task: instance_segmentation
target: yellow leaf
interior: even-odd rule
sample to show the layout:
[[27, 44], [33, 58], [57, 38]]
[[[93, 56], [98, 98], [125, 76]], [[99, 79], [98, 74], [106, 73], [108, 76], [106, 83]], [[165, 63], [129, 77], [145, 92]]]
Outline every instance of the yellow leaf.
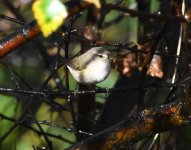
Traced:
[[101, 5], [100, 0], [83, 0], [90, 3], [93, 3], [96, 7], [100, 9], [101, 7]]
[[34, 16], [38, 23], [42, 32], [45, 37], [49, 36], [52, 32], [56, 31], [62, 24], [64, 21], [64, 20], [68, 15], [67, 9], [66, 9], [65, 5], [64, 5], [58, 0], [36, 0], [33, 4], [33, 8]]

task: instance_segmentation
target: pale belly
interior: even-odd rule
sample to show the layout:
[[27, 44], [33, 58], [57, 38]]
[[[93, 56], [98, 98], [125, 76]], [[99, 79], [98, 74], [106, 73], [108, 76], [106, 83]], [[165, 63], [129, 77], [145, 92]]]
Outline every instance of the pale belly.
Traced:
[[80, 83], [87, 84], [95, 84], [101, 82], [107, 78], [110, 72], [110, 65], [109, 61], [105, 62], [100, 61], [95, 63], [97, 64], [96, 65], [92, 63], [87, 66], [89, 67], [85, 67], [87, 68], [81, 71], [73, 70], [72, 68], [68, 67], [75, 80]]

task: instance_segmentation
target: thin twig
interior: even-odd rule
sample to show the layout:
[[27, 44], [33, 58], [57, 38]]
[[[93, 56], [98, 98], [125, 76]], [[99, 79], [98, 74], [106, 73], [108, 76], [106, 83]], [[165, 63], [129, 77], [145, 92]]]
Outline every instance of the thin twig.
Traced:
[[[116, 89], [112, 88], [102, 88], [90, 90], [74, 90], [58, 92], [52, 91], [40, 91], [28, 90], [20, 89], [10, 88], [0, 87], [0, 93], [10, 94], [12, 95], [16, 94], [20, 94], [27, 95], [31, 97], [38, 96], [45, 98], [53, 97], [57, 96], [60, 97], [65, 97], [69, 95], [71, 96], [71, 95], [75, 96], [80, 95], [89, 94], [108, 93], [117, 92], [121, 92], [134, 91], [139, 89], [137, 87], [127, 88], [120, 88]], [[160, 85], [154, 84], [156, 85], [152, 84], [154, 85], [145, 85], [144, 88], [165, 88], [174, 87], [181, 88], [185, 88], [185, 85], [179, 84], [181, 85], [173, 84]]]
[[[180, 56], [181, 48], [182, 39], [183, 33], [184, 24], [182, 22], [180, 26], [180, 31], [179, 36], [177, 50], [176, 55], [179, 56]], [[174, 71], [171, 83], [173, 83], [171, 84], [175, 83], [177, 74], [177, 67], [179, 63], [179, 59], [177, 56], [175, 63]], [[182, 14], [184, 17], [185, 13], [185, 1], [183, 0], [182, 3]]]
[[[72, 144], [73, 144], [75, 143], [71, 141], [65, 138], [64, 138], [60, 135], [55, 135], [51, 133], [45, 132], [47, 136], [52, 137], [56, 139], [58, 139], [65, 142]], [[42, 133], [38, 130], [34, 128], [27, 124], [28, 123], [23, 121], [21, 122], [20, 120], [19, 125], [21, 125], [26, 128], [31, 130], [39, 135], [40, 134], [41, 136]], [[19, 122], [17, 120], [6, 116], [0, 113], [0, 118], [1, 118], [14, 123]]]
[[144, 107], [144, 84], [145, 80], [144, 82], [148, 69], [148, 68], [151, 62], [157, 48], [158, 44], [166, 32], [169, 25], [168, 23], [165, 23], [162, 29], [158, 33], [155, 38], [152, 42], [150, 47], [149, 54], [148, 53], [143, 63], [141, 73], [139, 79], [138, 86], [139, 90], [138, 91], [138, 95], [137, 110], [139, 111], [143, 109]]
[[133, 17], [139, 17], [145, 19], [156, 19], [160, 21], [165, 21], [169, 22], [174, 21], [188, 23], [184, 16], [169, 16], [157, 14], [152, 14], [144, 12], [133, 10], [126, 7], [119, 6], [117, 5], [109, 4], [105, 6], [107, 7], [106, 8], [110, 10], [117, 10], [122, 12], [127, 13]]
[[80, 130], [76, 131], [76, 129], [63, 126], [64, 125], [61, 126], [57, 124], [51, 123], [49, 122], [51, 121], [38, 121], [39, 125], [40, 124], [51, 126], [58, 128], [64, 129], [70, 132], [74, 133], [78, 132], [78, 133], [87, 135], [91, 136], [89, 135], [93, 135], [93, 134], [88, 132], [82, 131]]
[[28, 115], [28, 117], [30, 117], [35, 123], [37, 125], [43, 136], [48, 145], [48, 147], [51, 149], [49, 150], [53, 150], [52, 143], [48, 138], [46, 134], [41, 126], [36, 119], [32, 114]]
[[22, 25], [26, 25], [26, 22], [21, 21], [17, 19], [7, 16], [3, 14], [0, 14], [0, 18], [2, 18], [9, 21]]

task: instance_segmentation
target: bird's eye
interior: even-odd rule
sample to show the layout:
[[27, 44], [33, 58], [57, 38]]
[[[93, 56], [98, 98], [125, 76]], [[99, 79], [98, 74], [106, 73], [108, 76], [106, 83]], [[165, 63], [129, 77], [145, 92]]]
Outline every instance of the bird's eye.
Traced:
[[98, 54], [98, 57], [102, 58], [103, 57], [102, 54]]

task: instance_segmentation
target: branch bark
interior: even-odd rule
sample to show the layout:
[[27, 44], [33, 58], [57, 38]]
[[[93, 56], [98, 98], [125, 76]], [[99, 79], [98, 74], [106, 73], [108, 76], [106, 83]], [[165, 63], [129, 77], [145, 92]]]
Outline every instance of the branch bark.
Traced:
[[126, 119], [112, 127], [108, 129], [98, 133], [83, 141], [82, 141], [71, 147], [66, 149], [67, 150], [77, 150], [81, 149], [86, 150], [108, 150], [112, 149], [116, 147], [121, 147], [122, 145], [126, 145], [126, 146], [136, 142], [144, 138], [155, 134], [161, 132], [174, 129], [175, 128], [184, 126], [190, 124], [190, 116], [186, 116], [183, 110], [185, 105], [181, 102], [174, 102], [176, 103], [171, 103], [166, 105], [162, 105], [158, 107], [145, 109], [137, 114], [135, 117]]
[[[17, 48], [22, 45], [26, 43], [26, 42], [31, 40], [37, 36], [41, 33], [40, 29], [36, 21], [33, 21], [29, 23], [13, 33], [9, 35], [0, 41], [0, 58], [1, 58], [5, 56], [9, 53]], [[69, 13], [69, 17], [79, 13], [87, 8], [92, 5], [92, 4], [85, 2], [84, 2], [77, 4], [73, 2], [68, 2], [65, 4], [68, 9]]]
[[[40, 29], [36, 22], [37, 21], [32, 21], [18, 30], [13, 33], [9, 35], [5, 38], [0, 41], [0, 58], [4, 57], [5, 56], [12, 51], [28, 41], [29, 41], [37, 36], [41, 33]], [[163, 21], [174, 21], [185, 22], [186, 24], [187, 20], [183, 17], [169, 16], [164, 16], [155, 14], [151, 14], [129, 9], [128, 8], [115, 5], [106, 5], [106, 9], [111, 10], [116, 10], [128, 13], [132, 16], [136, 16], [145, 18], [146, 19], [157, 19]], [[84, 2], [75, 3], [72, 1], [70, 1], [66, 3], [65, 4], [68, 9], [69, 15], [68, 17], [70, 17], [86, 9], [92, 5], [93, 4], [82, 1]]]

